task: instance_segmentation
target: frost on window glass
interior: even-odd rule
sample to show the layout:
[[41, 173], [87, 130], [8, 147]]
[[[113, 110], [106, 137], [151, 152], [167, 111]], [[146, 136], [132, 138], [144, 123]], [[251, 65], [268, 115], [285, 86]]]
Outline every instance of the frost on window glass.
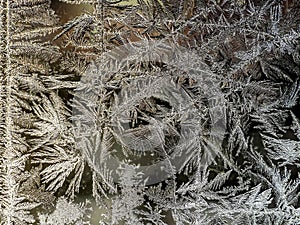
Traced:
[[145, 225], [185, 225], [246, 224], [300, 225], [299, 193], [300, 189], [300, 107], [299, 103], [300, 89], [300, 2], [295, 0], [141, 0], [2, 0], [0, 6], [0, 224], [7, 225], [97, 224], [106, 225], [136, 224]]

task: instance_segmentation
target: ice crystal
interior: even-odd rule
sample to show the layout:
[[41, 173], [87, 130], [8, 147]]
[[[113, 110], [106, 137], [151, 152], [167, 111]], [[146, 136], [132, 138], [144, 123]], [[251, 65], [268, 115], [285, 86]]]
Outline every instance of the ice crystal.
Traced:
[[90, 0], [2, 0], [0, 6], [0, 221], [2, 225], [47, 224], [196, 224], [257, 224], [300, 225], [299, 193], [300, 187], [299, 169], [300, 165], [299, 71], [300, 3], [295, 0], [129, 0], [108, 1]]

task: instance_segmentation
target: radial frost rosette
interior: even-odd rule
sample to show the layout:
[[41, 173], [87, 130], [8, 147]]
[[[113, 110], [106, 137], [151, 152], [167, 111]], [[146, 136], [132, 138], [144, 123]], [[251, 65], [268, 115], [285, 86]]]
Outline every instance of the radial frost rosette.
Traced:
[[[198, 169], [213, 163], [216, 155], [221, 146], [225, 130], [225, 100], [218, 86], [219, 82], [216, 76], [208, 70], [207, 66], [200, 61], [200, 57], [194, 52], [174, 44], [158, 41], [143, 41], [124, 45], [104, 54], [92, 65], [88, 69], [75, 93], [73, 112], [74, 129], [77, 143], [86, 158], [89, 165], [95, 172], [103, 170], [108, 171], [113, 181], [117, 183], [119, 179], [117, 170], [121, 163], [127, 163], [139, 165], [137, 172], [142, 172], [146, 184], [152, 184], [160, 182], [192, 166]], [[96, 136], [100, 140], [95, 140]]]

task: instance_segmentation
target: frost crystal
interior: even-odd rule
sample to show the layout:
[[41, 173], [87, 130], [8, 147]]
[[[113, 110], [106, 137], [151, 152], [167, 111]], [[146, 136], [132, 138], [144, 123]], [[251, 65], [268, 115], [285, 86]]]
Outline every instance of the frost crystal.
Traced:
[[300, 1], [292, 0], [122, 0], [118, 1], [78, 0], [2, 0], [0, 6], [0, 225], [48, 224], [155, 225], [202, 225], [229, 224], [300, 225], [300, 116], [299, 111], [300, 79]]

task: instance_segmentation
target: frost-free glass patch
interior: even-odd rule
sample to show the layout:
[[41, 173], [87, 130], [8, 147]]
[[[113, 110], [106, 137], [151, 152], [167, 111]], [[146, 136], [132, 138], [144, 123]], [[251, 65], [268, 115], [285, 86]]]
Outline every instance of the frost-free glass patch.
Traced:
[[85, 224], [120, 225], [171, 225], [260, 224], [295, 225], [300, 224], [299, 196], [300, 186], [299, 174], [300, 162], [300, 123], [299, 104], [300, 86], [299, 55], [300, 3], [292, 0], [271, 0], [267, 1], [245, 0], [122, 0], [113, 1], [86, 0], [8, 0], [0, 2], [0, 106], [0, 225], [30, 224], [53, 225]]

